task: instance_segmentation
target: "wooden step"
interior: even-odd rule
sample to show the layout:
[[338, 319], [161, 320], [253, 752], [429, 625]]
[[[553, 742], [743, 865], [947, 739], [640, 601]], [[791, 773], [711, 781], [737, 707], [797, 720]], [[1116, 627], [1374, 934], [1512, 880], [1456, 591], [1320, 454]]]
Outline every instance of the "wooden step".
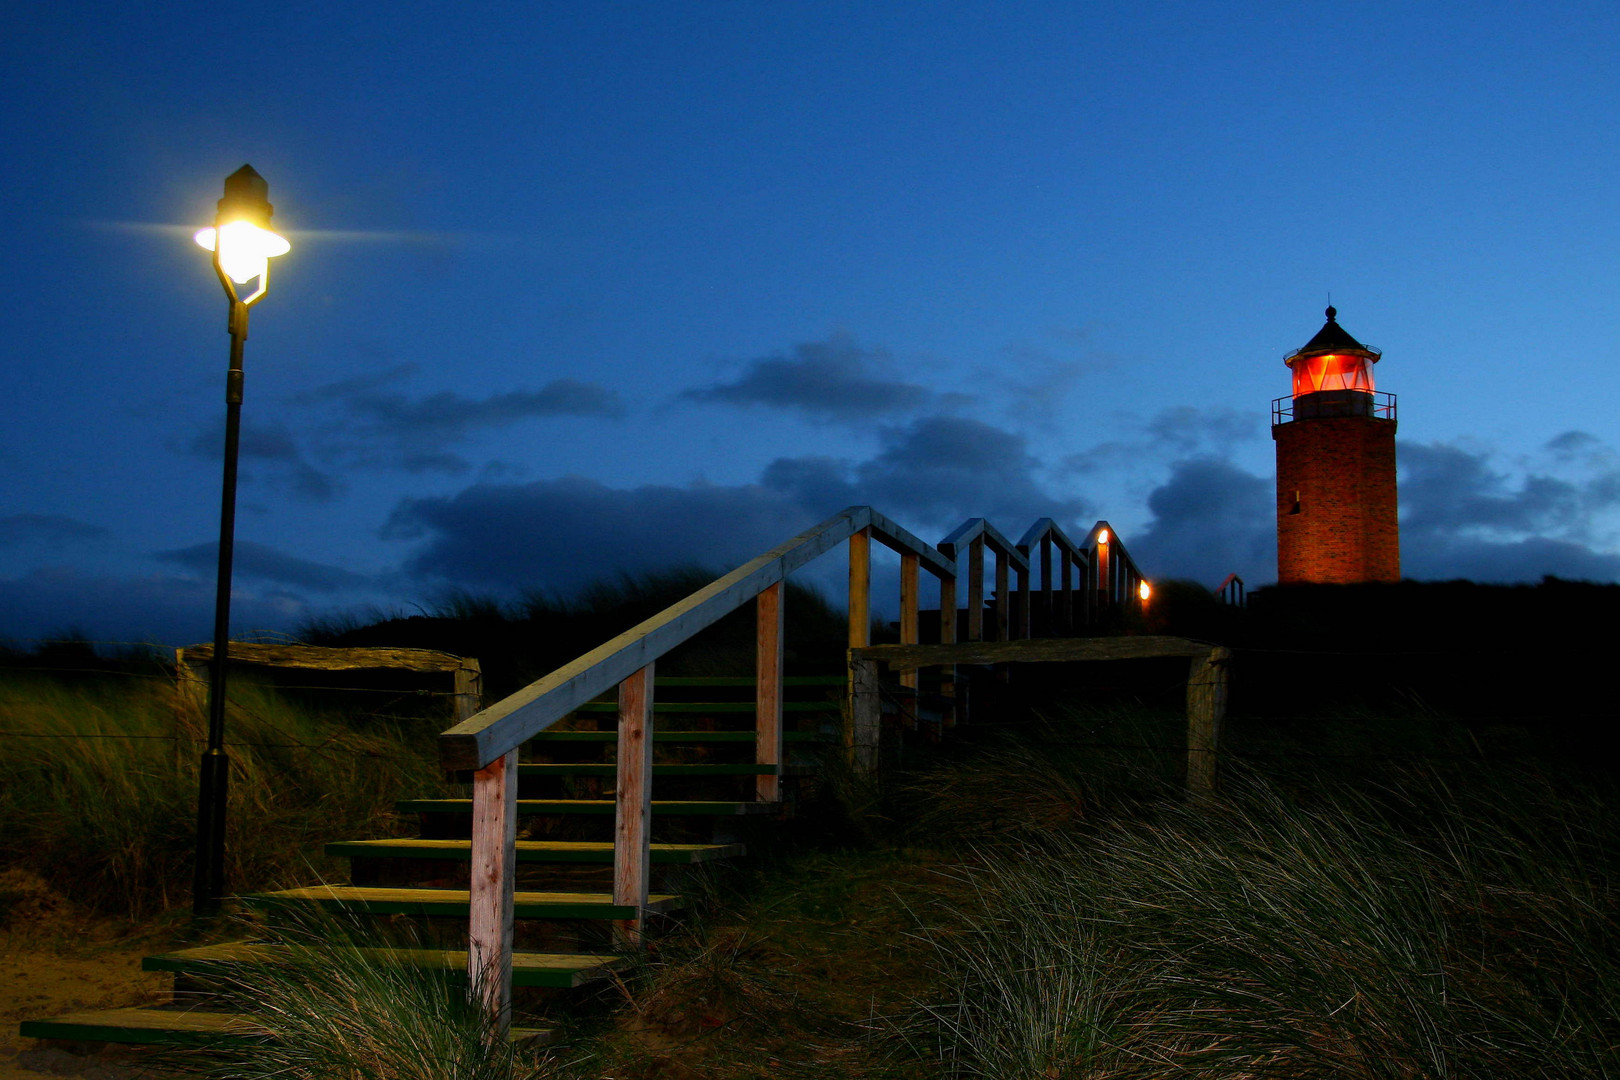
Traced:
[[268, 1033], [253, 1018], [241, 1014], [205, 1011], [197, 1009], [125, 1008], [74, 1013], [47, 1019], [21, 1022], [19, 1032], [29, 1038], [139, 1044], [172, 1044], [223, 1043], [240, 1045], [262, 1041]]
[[[441, 839], [383, 839], [379, 840], [334, 842], [325, 845], [327, 855], [348, 858], [398, 858], [470, 861], [471, 840]], [[518, 862], [549, 863], [612, 863], [614, 845], [610, 842], [549, 841], [520, 840], [515, 842]], [[650, 844], [652, 862], [656, 864], [693, 864], [718, 859], [740, 857], [746, 854], [745, 844]]]
[[[445, 915], [467, 918], [469, 911], [469, 891], [465, 889], [387, 888], [323, 885], [242, 895], [242, 901], [252, 907], [269, 907], [313, 903], [325, 908], [368, 914], [398, 914], [424, 916]], [[518, 891], [514, 895], [514, 918], [561, 919], [634, 919], [638, 914], [633, 906], [613, 904], [611, 894]], [[685, 906], [681, 896], [657, 894], [648, 897], [648, 910], [658, 912], [677, 910]]]
[[[775, 813], [781, 804], [773, 802], [737, 801], [652, 800], [651, 811], [658, 815], [742, 816]], [[516, 804], [518, 815], [613, 815], [617, 806], [613, 799], [583, 800], [517, 799]], [[396, 810], [401, 813], [438, 813], [471, 814], [472, 799], [419, 799], [396, 802]]]
[[[757, 735], [753, 730], [742, 731], [655, 731], [653, 736], [655, 743], [676, 743], [689, 744], [712, 743], [754, 743]], [[531, 735], [529, 741], [536, 742], [617, 743], [617, 731], [555, 731], [547, 730]], [[783, 741], [790, 743], [826, 743], [834, 740], [835, 735], [819, 732], [783, 732]]]
[[[655, 700], [653, 706], [654, 714], [714, 714], [755, 713], [757, 703], [744, 701], [728, 702], [665, 702]], [[840, 702], [814, 702], [789, 701], [781, 703], [784, 713], [837, 713], [843, 708]], [[595, 713], [617, 712], [619, 707], [617, 701], [590, 701], [579, 705], [574, 712]]]
[[[264, 1027], [251, 1016], [195, 1009], [149, 1008], [125, 1008], [74, 1013], [46, 1019], [21, 1022], [19, 1033], [28, 1038], [149, 1045], [250, 1045], [261, 1042], [268, 1036]], [[512, 1041], [546, 1043], [553, 1034], [548, 1029], [513, 1027], [508, 1034]]]
[[[745, 764], [676, 763], [672, 764], [654, 764], [652, 768], [654, 777], [778, 776], [782, 767], [775, 765]], [[560, 776], [571, 775], [594, 776], [614, 776], [618, 767], [613, 763], [593, 763], [526, 763], [519, 766], [519, 776]]]
[[[223, 974], [240, 968], [288, 962], [296, 953], [285, 946], [267, 943], [235, 942], [186, 949], [143, 958], [142, 969], [196, 975]], [[515, 952], [512, 957], [512, 986], [521, 987], [572, 988], [603, 977], [628, 963], [627, 958], [612, 955], [531, 953]], [[389, 964], [439, 970], [448, 973], [455, 981], [465, 981], [467, 958], [466, 951], [389, 948], [361, 948], [357, 952], [378, 965]]]
[[[655, 676], [655, 686], [674, 687], [756, 687], [756, 678], [752, 676]], [[783, 686], [806, 686], [839, 687], [847, 685], [847, 675], [825, 675], [821, 676], [787, 676], [782, 679]]]

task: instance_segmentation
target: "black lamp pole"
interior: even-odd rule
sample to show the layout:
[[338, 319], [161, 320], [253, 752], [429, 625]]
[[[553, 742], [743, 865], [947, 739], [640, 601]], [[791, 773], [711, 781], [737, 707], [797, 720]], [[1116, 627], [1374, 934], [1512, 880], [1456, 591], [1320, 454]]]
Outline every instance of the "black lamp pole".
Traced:
[[224, 197], [219, 201], [214, 236], [214, 266], [229, 300], [228, 330], [231, 342], [226, 384], [226, 419], [218, 565], [207, 750], [201, 759], [193, 911], [198, 918], [217, 915], [224, 892], [224, 850], [229, 762], [224, 746], [230, 610], [240, 419], [244, 383], [243, 350], [248, 328], [250, 306], [263, 297], [268, 287], [268, 258], [261, 264], [256, 292], [243, 299], [225, 265], [226, 225], [244, 220], [267, 231], [272, 208], [268, 200], [268, 184], [251, 166], [245, 165], [226, 179]]

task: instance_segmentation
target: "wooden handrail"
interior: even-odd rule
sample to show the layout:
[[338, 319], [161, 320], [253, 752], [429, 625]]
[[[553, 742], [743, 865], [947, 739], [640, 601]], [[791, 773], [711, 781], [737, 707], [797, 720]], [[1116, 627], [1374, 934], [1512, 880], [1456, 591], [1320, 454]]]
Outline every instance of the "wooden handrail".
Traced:
[[[983, 519], [974, 517], [933, 548], [868, 506], [853, 506], [743, 565], [627, 631], [439, 734], [440, 759], [446, 769], [474, 771], [468, 966], [471, 992], [504, 1031], [509, 1020], [515, 854], [517, 748], [535, 735], [616, 685], [620, 699], [613, 903], [630, 914], [618, 926], [621, 943], [638, 941], [648, 900], [650, 783], [654, 666], [659, 657], [756, 598], [756, 756], [759, 764], [782, 764], [782, 583], [788, 574], [847, 541], [849, 554], [849, 635], [851, 650], [869, 645], [870, 542], [874, 539], [901, 554], [900, 631], [903, 646], [918, 644], [919, 571], [926, 569], [940, 581], [942, 643], [956, 640], [957, 554], [964, 543], [969, 551], [969, 637], [982, 637], [984, 548], [996, 553], [997, 621], [1001, 640], [1010, 639], [1008, 569], [1016, 568], [1025, 601], [1018, 631], [1027, 638], [1029, 556]], [[857, 771], [876, 769], [880, 716], [871, 708], [851, 709], [844, 750]], [[1069, 563], [1092, 564], [1048, 518], [1025, 537], [1056, 538], [1063, 548], [1065, 587]], [[948, 672], [942, 689], [947, 724], [953, 715], [954, 677]], [[780, 796], [774, 776], [760, 779], [756, 792], [763, 801]], [[876, 686], [859, 686], [851, 678], [851, 693], [875, 702]], [[1136, 573], [1121, 544], [1122, 571]], [[915, 689], [915, 673], [905, 683]]]
[[[1021, 591], [1026, 591], [1030, 560], [984, 518], [970, 518], [937, 545], [939, 550], [954, 566], [962, 546], [966, 544], [968, 555], [967, 635], [969, 640], [983, 640], [984, 584], [983, 552], [988, 547], [996, 556], [996, 577], [995, 582], [997, 639], [1006, 640], [1012, 636], [1010, 621], [1009, 565], [1018, 571]], [[1020, 619], [1021, 637], [1028, 634], [1027, 620]]]
[[441, 762], [446, 769], [463, 770], [482, 768], [734, 610], [771, 585], [867, 527], [886, 547], [918, 555], [920, 564], [938, 576], [954, 575], [954, 567], [937, 551], [869, 507], [851, 507], [729, 573], [658, 614], [445, 731], [439, 737]]
[[[1075, 625], [1074, 610], [1074, 587], [1071, 568], [1080, 568], [1079, 578], [1084, 582], [1091, 557], [1070, 539], [1054, 520], [1048, 517], [1037, 520], [1016, 544], [1017, 550], [1029, 561], [1032, 557], [1032, 550], [1038, 543], [1040, 552], [1042, 606], [1048, 620], [1053, 621], [1054, 608], [1053, 601], [1052, 549], [1055, 545], [1059, 550], [1062, 625], [1071, 631]], [[1020, 597], [1025, 625], [1025, 637], [1029, 636], [1030, 602], [1027, 574], [1020, 578]]]

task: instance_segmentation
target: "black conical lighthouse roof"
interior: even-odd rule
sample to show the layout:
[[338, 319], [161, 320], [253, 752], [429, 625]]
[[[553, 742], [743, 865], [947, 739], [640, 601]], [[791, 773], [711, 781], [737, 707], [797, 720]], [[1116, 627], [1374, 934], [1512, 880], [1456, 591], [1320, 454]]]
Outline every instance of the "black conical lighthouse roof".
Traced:
[[1381, 354], [1380, 350], [1362, 344], [1341, 327], [1336, 321], [1336, 309], [1330, 305], [1325, 312], [1327, 321], [1319, 332], [1305, 345], [1287, 357], [1288, 361], [1301, 357], [1333, 353], [1356, 353], [1364, 355], [1376, 362]]

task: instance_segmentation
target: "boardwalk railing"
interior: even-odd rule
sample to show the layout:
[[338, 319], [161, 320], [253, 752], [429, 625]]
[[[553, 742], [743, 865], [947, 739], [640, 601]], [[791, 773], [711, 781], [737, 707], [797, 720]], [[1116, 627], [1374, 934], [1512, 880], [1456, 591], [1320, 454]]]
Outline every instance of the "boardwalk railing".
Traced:
[[[847, 541], [849, 569], [849, 646], [854, 649], [870, 646], [870, 544], [874, 539], [900, 554], [900, 644], [919, 642], [919, 574], [924, 568], [939, 581], [942, 643], [956, 640], [958, 559], [967, 553], [967, 635], [974, 642], [983, 637], [985, 552], [996, 558], [994, 618], [996, 641], [1029, 636], [1030, 548], [1040, 544], [1044, 611], [1080, 612], [1133, 598], [1141, 574], [1105, 521], [1097, 523], [1083, 544], [1073, 544], [1050, 519], [1042, 519], [1015, 546], [982, 518], [971, 519], [934, 548], [869, 507], [850, 507], [706, 586], [653, 617], [441, 733], [440, 754], [445, 769], [473, 772], [468, 974], [474, 995], [505, 1029], [509, 1025], [516, 848], [518, 748], [532, 737], [616, 685], [619, 702], [617, 745], [613, 904], [622, 913], [618, 926], [622, 942], [639, 942], [647, 910], [650, 876], [653, 674], [657, 659], [746, 603], [756, 601], [756, 763], [779, 766], [783, 763], [782, 674], [784, 613], [782, 583], [789, 574]], [[877, 762], [877, 722], [845, 724], [844, 751], [857, 770], [872, 771]], [[778, 775], [759, 777], [758, 799], [773, 802], [780, 796]], [[1049, 553], [1054, 545], [1060, 553], [1061, 580], [1054, 591]], [[1017, 600], [1009, 585], [1012, 570], [1018, 573]]]

